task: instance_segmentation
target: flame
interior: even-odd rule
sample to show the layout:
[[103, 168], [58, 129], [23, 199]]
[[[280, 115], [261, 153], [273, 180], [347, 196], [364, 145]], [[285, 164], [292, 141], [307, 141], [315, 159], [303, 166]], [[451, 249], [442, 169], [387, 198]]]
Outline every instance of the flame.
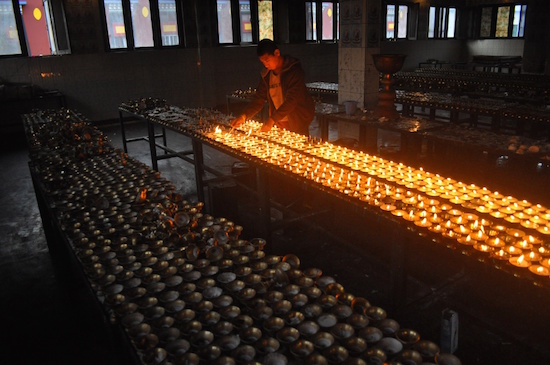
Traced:
[[247, 137], [249, 137], [252, 133], [253, 131], [252, 126], [249, 130], [249, 133], [248, 131]]
[[214, 133], [216, 134], [220, 134], [222, 132], [220, 127], [218, 126], [216, 126], [215, 131]]
[[524, 261], [524, 255], [522, 255], [517, 259], [517, 263], [520, 264]]

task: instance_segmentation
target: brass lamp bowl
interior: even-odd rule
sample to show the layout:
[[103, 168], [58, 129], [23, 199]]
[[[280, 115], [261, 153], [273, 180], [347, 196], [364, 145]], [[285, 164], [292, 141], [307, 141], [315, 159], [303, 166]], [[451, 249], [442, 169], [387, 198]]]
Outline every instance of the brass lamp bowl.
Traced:
[[403, 66], [406, 55], [400, 54], [372, 54], [374, 64], [377, 70], [382, 73], [387, 74], [393, 74], [399, 71]]

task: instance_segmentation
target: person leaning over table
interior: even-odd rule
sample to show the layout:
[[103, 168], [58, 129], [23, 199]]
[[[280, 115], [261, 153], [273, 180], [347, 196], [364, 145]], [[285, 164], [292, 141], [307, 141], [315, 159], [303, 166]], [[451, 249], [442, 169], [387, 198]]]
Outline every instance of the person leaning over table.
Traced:
[[257, 46], [257, 55], [265, 68], [261, 73], [261, 79], [254, 95], [242, 114], [231, 122], [231, 127], [237, 127], [248, 118], [257, 114], [264, 106], [267, 100], [269, 107], [269, 117], [262, 126], [261, 131], [267, 133], [275, 124], [280, 128], [305, 135], [309, 135], [309, 126], [314, 116], [314, 102], [305, 85], [305, 76], [299, 60], [287, 55], [282, 55], [276, 43], [269, 39], [262, 39]]

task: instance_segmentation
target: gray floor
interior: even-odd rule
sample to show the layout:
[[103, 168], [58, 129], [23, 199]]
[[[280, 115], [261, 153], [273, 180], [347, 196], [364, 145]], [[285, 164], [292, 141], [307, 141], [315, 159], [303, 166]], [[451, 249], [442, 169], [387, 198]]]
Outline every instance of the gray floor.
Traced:
[[[388, 309], [390, 317], [396, 319], [402, 326], [417, 329], [424, 338], [439, 342], [441, 310], [449, 307], [458, 311], [460, 316], [459, 348], [456, 354], [467, 364], [550, 364], [550, 356], [538, 344], [550, 339], [548, 334], [539, 330], [540, 322], [548, 323], [547, 296], [536, 289], [513, 284], [515, 279], [492, 274], [469, 261], [476, 261], [444, 250], [418, 247], [418, 253], [411, 252], [408, 264], [413, 274], [407, 282], [407, 305], [393, 308], [390, 278], [383, 262], [361, 245], [372, 241], [374, 248], [384, 252], [386, 246], [377, 232], [361, 225], [361, 217], [341, 207], [333, 207], [336, 218], [328, 231], [315, 226], [298, 223], [274, 232], [266, 249], [275, 254], [293, 253], [300, 257], [303, 267], [318, 267], [344, 285], [349, 292], [368, 298], [372, 303]], [[126, 360], [106, 329], [86, 288], [62, 262], [63, 258], [49, 251], [44, 235], [27, 164], [28, 158], [24, 143], [13, 140], [15, 146], [8, 146], [0, 157], [2, 190], [0, 201], [3, 208], [0, 214], [0, 266], [2, 298], [1, 311], [4, 325], [2, 340], [3, 357], [19, 364], [45, 363], [50, 364], [124, 364]], [[159, 169], [161, 174], [171, 180], [182, 194], [190, 199], [196, 199], [193, 167], [171, 158], [160, 162]], [[247, 215], [248, 201], [244, 197], [237, 208], [238, 223], [245, 227], [243, 234], [254, 235], [254, 219]], [[211, 149], [205, 149], [205, 159], [222, 170], [230, 171], [234, 160]], [[146, 142], [135, 142], [129, 146], [129, 155], [150, 164]], [[102, 127], [115, 146], [121, 146], [119, 127], [115, 125]], [[185, 148], [189, 142], [179, 136], [168, 135], [170, 145]], [[342, 220], [357, 225], [355, 233], [344, 239], [347, 228], [339, 225]], [[144, 129], [137, 122], [128, 128], [131, 136], [144, 135]], [[526, 320], [526, 328], [516, 331], [518, 319]], [[236, 211], [222, 204], [218, 208], [220, 213]], [[529, 302], [541, 298], [542, 308]], [[226, 189], [221, 185], [218, 196], [224, 196]], [[502, 290], [501, 282], [511, 286], [510, 290]], [[530, 312], [519, 316], [518, 311]], [[514, 291], [520, 290], [520, 299]]]

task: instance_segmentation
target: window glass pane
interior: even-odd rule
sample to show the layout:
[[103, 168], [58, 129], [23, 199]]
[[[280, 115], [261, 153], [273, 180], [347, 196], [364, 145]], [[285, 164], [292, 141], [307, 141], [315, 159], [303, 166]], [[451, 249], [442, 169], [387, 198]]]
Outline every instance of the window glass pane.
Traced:
[[408, 7], [404, 5], [400, 5], [399, 8], [398, 28], [398, 32], [397, 37], [400, 38], [406, 38], [407, 34], [407, 27], [408, 11]]
[[19, 39], [19, 35], [17, 30], [13, 8], [11, 1], [4, 0], [0, 2], [0, 55], [10, 55], [21, 54], [21, 49]]
[[512, 24], [512, 37], [518, 37], [519, 31], [519, 25], [521, 13], [521, 5], [515, 5], [514, 8], [514, 12]]
[[436, 8], [434, 7], [430, 7], [429, 12], [429, 16], [428, 33], [428, 37], [430, 38], [434, 38], [435, 34], [435, 26], [436, 12]]
[[20, 2], [20, 8], [28, 44], [29, 55], [34, 56], [51, 55], [50, 42], [49, 40], [48, 27], [46, 20], [46, 15], [42, 0], [29, 0]]
[[515, 5], [514, 7], [513, 24], [512, 33], [512, 37], [523, 37], [524, 35], [525, 13], [527, 5]]
[[395, 16], [395, 5], [387, 5], [386, 14], [386, 38], [389, 39], [393, 39], [394, 37]]
[[439, 22], [437, 30], [437, 37], [440, 38], [444, 38], [445, 33], [444, 33], [446, 22], [447, 24], [447, 9], [445, 8], [439, 8]]
[[497, 18], [495, 37], [508, 37], [508, 27], [509, 23], [510, 7], [508, 6], [500, 6], [502, 7], [498, 7]]
[[333, 40], [333, 25], [334, 25], [333, 21], [334, 17], [333, 8], [333, 3], [323, 2], [322, 5], [322, 40]]
[[125, 34], [125, 28], [121, 0], [104, 0], [105, 8], [105, 13], [109, 38], [109, 44], [111, 49], [127, 48], [127, 44]]
[[316, 28], [316, 2], [306, 2], [306, 40], [312, 41], [316, 41], [317, 39]]
[[177, 14], [175, 0], [159, 0], [159, 10], [160, 20], [161, 34], [162, 46], [170, 46], [179, 45], [179, 39], [177, 21]]
[[521, 17], [519, 29], [519, 33], [518, 35], [519, 37], [523, 37], [524, 35], [525, 25], [525, 21], [526, 11], [527, 5], [522, 5]]
[[273, 21], [272, 0], [259, 0], [258, 3], [259, 32], [259, 40], [267, 38], [273, 40]]
[[241, 42], [245, 42], [249, 43], [252, 42], [252, 29], [251, 18], [250, 5], [250, 1], [246, 0], [240, 0], [239, 3], [240, 25], [241, 33]]
[[486, 8], [482, 8], [480, 33], [480, 37], [490, 37], [491, 35], [491, 30], [492, 12], [492, 8], [490, 7], [484, 7]]
[[218, 27], [218, 31], [219, 43], [233, 43], [232, 21], [231, 16], [231, 7], [230, 0], [217, 0], [217, 11]]
[[447, 37], [450, 38], [454, 38], [455, 36], [456, 16], [456, 8], [449, 8], [448, 22]]
[[340, 39], [339, 26], [339, 17], [340, 13], [339, 8], [339, 3], [337, 3], [337, 12], [336, 16], [337, 22], [337, 37], [335, 38]]
[[152, 25], [150, 13], [150, 7], [149, 0], [130, 0], [131, 9], [132, 23], [133, 27], [134, 43], [136, 48], [143, 47], [151, 47], [155, 44], [153, 42]]

